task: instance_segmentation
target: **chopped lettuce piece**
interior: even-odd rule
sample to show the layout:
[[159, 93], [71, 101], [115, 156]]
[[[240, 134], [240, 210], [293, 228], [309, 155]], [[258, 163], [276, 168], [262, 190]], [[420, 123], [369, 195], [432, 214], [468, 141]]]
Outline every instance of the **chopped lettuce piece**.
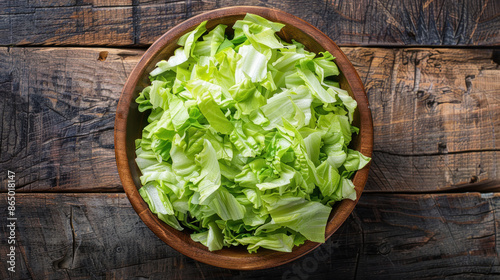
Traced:
[[279, 225], [287, 227], [300, 233], [309, 240], [316, 242], [325, 242], [325, 229], [328, 217], [331, 211], [331, 207], [323, 205], [322, 203], [315, 201], [308, 201], [301, 197], [281, 197], [273, 203], [268, 205], [268, 210], [274, 222]]

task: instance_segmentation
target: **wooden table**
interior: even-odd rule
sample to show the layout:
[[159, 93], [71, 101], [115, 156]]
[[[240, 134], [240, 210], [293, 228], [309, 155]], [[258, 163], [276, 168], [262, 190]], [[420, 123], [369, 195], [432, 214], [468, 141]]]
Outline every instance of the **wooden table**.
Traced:
[[[500, 4], [498, 0], [345, 1], [291, 0], [202, 1], [188, 0], [154, 2], [139, 0], [52, 0], [48, 1], [0, 1], [0, 106], [1, 110], [0, 147], [1, 192], [0, 207], [0, 279], [27, 279], [212, 279], [231, 278], [246, 279], [269, 278], [295, 279], [350, 278], [373, 279], [500, 277], [500, 234], [500, 90]], [[258, 271], [236, 271], [209, 266], [185, 257], [162, 242], [142, 223], [123, 192], [115, 165], [113, 135], [115, 111], [122, 87], [129, 73], [149, 45], [172, 26], [196, 14], [223, 6], [243, 4], [276, 7], [309, 21], [335, 40], [351, 60], [364, 82], [373, 113], [375, 138], [373, 162], [365, 192], [352, 215], [327, 243], [303, 258], [277, 268]], [[15, 172], [16, 272], [9, 275], [6, 255], [10, 252], [8, 220], [8, 170]]]

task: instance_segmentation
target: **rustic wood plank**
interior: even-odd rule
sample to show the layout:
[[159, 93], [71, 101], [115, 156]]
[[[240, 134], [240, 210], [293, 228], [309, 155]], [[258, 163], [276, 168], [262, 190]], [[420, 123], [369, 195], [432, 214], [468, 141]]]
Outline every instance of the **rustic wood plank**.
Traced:
[[378, 151], [373, 153], [373, 161], [365, 191], [396, 192], [426, 192], [465, 191], [496, 192], [500, 191], [499, 165], [500, 151], [467, 152], [454, 154], [450, 154], [402, 156]]
[[[322, 279], [333, 275], [341, 279], [378, 279], [397, 278], [414, 279], [476, 276], [483, 278], [495, 278], [500, 276], [499, 243], [500, 194], [471, 194], [380, 195], [368, 194], [363, 196], [352, 215], [330, 240], [315, 251], [292, 263], [272, 269], [256, 271], [236, 271], [212, 267], [185, 257], [164, 244], [145, 226], [131, 207], [125, 194], [16, 194], [16, 232], [18, 269], [13, 279], [67, 279], [71, 278], [84, 279], [90, 277], [94, 279], [137, 279], [141, 277], [153, 279], [175, 278], [180, 279], [218, 279], [229, 277], [240, 279]], [[0, 228], [0, 254], [6, 255], [7, 228]], [[0, 209], [6, 209], [6, 194], [0, 194]], [[5, 279], [9, 276], [6, 269], [0, 269], [0, 278]], [[6, 211], [0, 211], [0, 220], [6, 220]], [[7, 267], [4, 261], [0, 266]]]
[[49, 1], [4, 1], [0, 3], [0, 45], [73, 45], [140, 46], [148, 45], [176, 24], [194, 15], [220, 7], [240, 5], [251, 5], [278, 8], [309, 21], [341, 45], [468, 45], [491, 46], [500, 44], [500, 6], [497, 1], [481, 0], [471, 0], [449, 1], [444, 0], [428, 1], [399, 1], [377, 0], [350, 1], [304, 0], [260, 0], [170, 1], [123, 0], [119, 1], [99, 0], [53, 0]]
[[133, 10], [131, 1], [125, 1], [124, 6], [102, 6], [106, 1], [92, 1], [95, 3], [84, 3], [87, 1], [63, 1], [3, 1], [0, 5], [0, 45], [7, 45], [131, 45], [135, 44], [133, 28], [134, 21], [133, 16]]
[[343, 48], [347, 55], [356, 68], [363, 80], [369, 99], [372, 111], [375, 138], [373, 175], [368, 188], [372, 190], [391, 191], [405, 190], [414, 191], [421, 189], [429, 190], [433, 187], [440, 189], [448, 189], [453, 186], [493, 179], [500, 186], [499, 168], [500, 164], [500, 101], [498, 97], [500, 92], [500, 67], [495, 58], [497, 51], [463, 49], [459, 50], [423, 49], [387, 49]]
[[[374, 122], [374, 159], [366, 191], [419, 192], [460, 189], [467, 183], [473, 192], [476, 185], [490, 182], [487, 190], [478, 186], [477, 190], [490, 191], [500, 189], [500, 139], [497, 135], [500, 130], [500, 83], [500, 69], [495, 61], [498, 51], [481, 49], [396, 49], [343, 47], [344, 51], [357, 69], [367, 90]], [[0, 170], [10, 169], [20, 174], [19, 191], [122, 191], [115, 165], [113, 138], [114, 113], [121, 89], [127, 76], [142, 54], [142, 50], [58, 48], [2, 48], [0, 52], [0, 92], [7, 98], [0, 99], [1, 121]], [[5, 191], [5, 184], [1, 184], [0, 191]]]
[[[121, 189], [115, 163], [113, 137], [115, 111], [122, 87], [129, 73], [140, 57], [142, 51], [132, 50], [82, 49], [74, 48], [64, 49], [4, 48], [0, 50], [1, 91], [0, 107], [2, 112], [0, 164], [2, 170], [12, 170], [18, 174], [18, 186], [24, 191], [58, 191], [69, 188], [73, 191], [101, 191]], [[2, 190], [6, 190], [6, 184], [2, 184]]]

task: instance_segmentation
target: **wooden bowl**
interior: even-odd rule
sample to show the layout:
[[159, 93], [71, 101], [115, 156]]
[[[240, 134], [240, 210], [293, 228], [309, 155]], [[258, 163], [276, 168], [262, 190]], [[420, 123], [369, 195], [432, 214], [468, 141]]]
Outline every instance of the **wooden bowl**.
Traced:
[[[135, 162], [135, 147], [134, 140], [141, 137], [141, 131], [147, 122], [147, 114], [139, 112], [134, 101], [143, 88], [149, 84], [148, 75], [158, 61], [169, 58], [177, 47], [176, 42], [180, 36], [192, 30], [203, 21], [208, 20], [206, 27], [209, 30], [219, 24], [224, 24], [231, 28], [235, 21], [244, 17], [246, 13], [256, 14], [275, 22], [280, 22], [286, 25], [278, 35], [283, 39], [289, 42], [293, 39], [305, 45], [308, 50], [316, 53], [327, 50], [336, 58], [336, 62], [341, 72], [340, 80], [341, 88], [345, 89], [354, 97], [358, 104], [353, 123], [360, 128], [359, 135], [354, 137], [350, 147], [368, 156], [372, 157], [373, 141], [373, 127], [371, 114], [365, 91], [359, 76], [345, 55], [330, 38], [310, 24], [294, 16], [279, 10], [261, 7], [240, 6], [219, 9], [204, 13], [189, 19], [176, 26], [163, 35], [149, 48], [131, 73], [123, 89], [116, 113], [115, 126], [115, 150], [118, 170], [125, 191], [133, 207], [145, 224], [161, 239], [173, 248], [187, 256], [205, 263], [224, 268], [247, 270], [262, 269], [278, 266], [299, 258], [319, 246], [321, 244], [309, 241], [287, 253], [274, 251], [260, 248], [257, 253], [249, 254], [243, 246], [227, 248], [211, 253], [203, 244], [192, 241], [187, 230], [177, 231], [159, 220], [150, 210], [138, 192], [140, 172]], [[329, 238], [347, 218], [358, 201], [344, 200], [334, 206], [327, 225], [325, 237]], [[368, 176], [368, 165], [361, 170], [357, 171], [353, 179], [358, 199], [362, 192]]]

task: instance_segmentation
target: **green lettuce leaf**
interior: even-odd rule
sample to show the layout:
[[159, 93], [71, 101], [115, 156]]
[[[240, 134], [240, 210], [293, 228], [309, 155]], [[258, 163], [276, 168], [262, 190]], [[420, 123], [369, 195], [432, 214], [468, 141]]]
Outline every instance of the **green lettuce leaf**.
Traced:
[[205, 139], [204, 142], [204, 147], [200, 154], [196, 156], [195, 160], [198, 166], [200, 166], [201, 170], [199, 177], [193, 180], [193, 183], [197, 184], [197, 191], [200, 195], [199, 202], [201, 204], [207, 199], [215, 192], [219, 189], [221, 182], [221, 177], [219, 164], [217, 158], [216, 152], [213, 147], [209, 141]]
[[326, 206], [318, 202], [312, 201], [308, 201], [300, 197], [282, 197], [267, 206], [269, 212], [274, 222], [282, 226], [285, 226], [298, 232], [308, 239], [315, 242], [325, 242], [325, 228], [328, 217], [331, 211], [331, 207]]
[[286, 252], [291, 252], [294, 244], [294, 240], [293, 236], [289, 236], [283, 233], [278, 233], [276, 234], [267, 234], [263, 236], [253, 236], [238, 238], [236, 240], [239, 244], [244, 245], [248, 245], [247, 249], [251, 253], [256, 251], [260, 247], [277, 251]]

